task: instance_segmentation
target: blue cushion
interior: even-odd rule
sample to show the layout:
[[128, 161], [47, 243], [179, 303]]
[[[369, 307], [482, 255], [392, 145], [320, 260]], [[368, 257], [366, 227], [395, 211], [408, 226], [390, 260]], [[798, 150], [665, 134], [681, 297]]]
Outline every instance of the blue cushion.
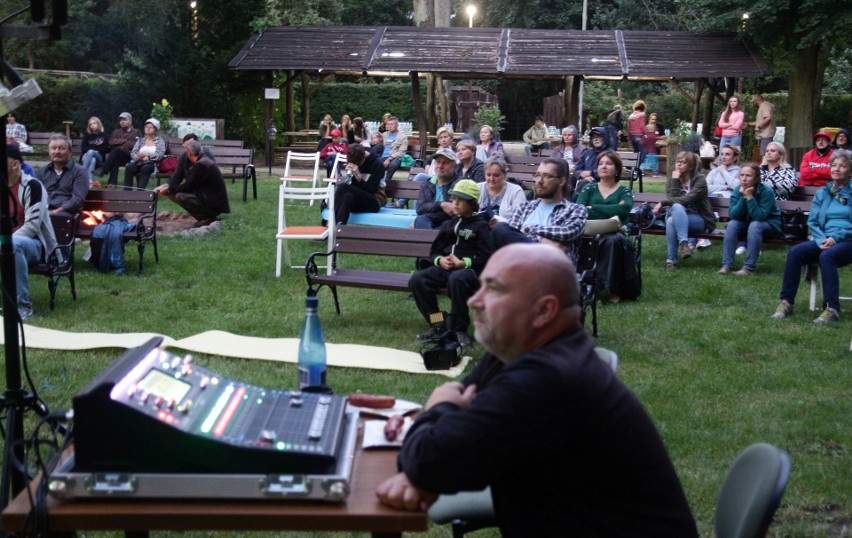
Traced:
[[[405, 228], [409, 228], [414, 221], [416, 216], [416, 211], [408, 209], [380, 208], [379, 213], [351, 213], [348, 224]], [[322, 211], [322, 218], [328, 221], [328, 210], [327, 208]]]

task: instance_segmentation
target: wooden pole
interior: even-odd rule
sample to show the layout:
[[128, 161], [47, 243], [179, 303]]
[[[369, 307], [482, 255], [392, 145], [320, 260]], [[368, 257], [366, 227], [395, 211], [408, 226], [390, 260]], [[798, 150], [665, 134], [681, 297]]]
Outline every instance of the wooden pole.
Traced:
[[420, 152], [419, 159], [425, 159], [426, 151], [428, 140], [428, 133], [425, 114], [423, 109], [419, 84], [419, 77], [417, 71], [411, 71], [410, 75], [412, 86], [412, 94], [414, 102], [414, 106], [417, 118], [420, 143]]

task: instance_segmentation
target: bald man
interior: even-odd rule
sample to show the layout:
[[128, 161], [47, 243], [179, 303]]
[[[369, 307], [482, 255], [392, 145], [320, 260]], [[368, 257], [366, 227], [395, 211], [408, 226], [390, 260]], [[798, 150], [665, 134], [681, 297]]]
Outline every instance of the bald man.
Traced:
[[401, 472], [385, 481], [376, 490], [381, 503], [404, 510], [426, 510], [439, 494], [491, 487], [494, 508], [502, 536], [623, 536], [686, 537], [697, 536], [697, 529], [679, 481], [656, 428], [636, 397], [616, 378], [610, 368], [595, 355], [594, 342], [586, 336], [579, 322], [580, 311], [574, 266], [560, 250], [540, 244], [512, 244], [494, 253], [480, 276], [481, 288], [468, 302], [475, 311], [475, 337], [489, 353], [462, 383], [452, 382], [437, 387], [407, 435], [398, 461]]

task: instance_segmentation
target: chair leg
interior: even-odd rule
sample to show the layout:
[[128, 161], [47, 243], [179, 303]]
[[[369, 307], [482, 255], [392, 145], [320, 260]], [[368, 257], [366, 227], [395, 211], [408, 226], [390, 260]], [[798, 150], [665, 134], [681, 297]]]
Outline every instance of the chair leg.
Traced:
[[276, 267], [276, 271], [275, 276], [280, 278], [281, 272], [281, 265], [282, 249], [282, 245], [283, 239], [277, 239]]
[[336, 312], [339, 316], [341, 313], [338, 296], [336, 286], [330, 286], [332, 293], [336, 311]]
[[141, 276], [143, 269], [143, 267], [144, 243], [143, 241], [139, 241], [137, 247], [139, 259], [138, 264], [138, 272]]
[[48, 284], [50, 295], [50, 309], [52, 312], [55, 308], [55, 298], [56, 292], [58, 285], [58, 277], [50, 276], [48, 278]]
[[67, 276], [69, 280], [71, 289], [72, 298], [75, 302], [77, 298], [75, 283], [75, 278], [73, 268], [72, 269], [68, 274]]
[[156, 263], [160, 263], [159, 262], [157, 239], [155, 234], [154, 236], [151, 241], [152, 241], [154, 249], [155, 261]]

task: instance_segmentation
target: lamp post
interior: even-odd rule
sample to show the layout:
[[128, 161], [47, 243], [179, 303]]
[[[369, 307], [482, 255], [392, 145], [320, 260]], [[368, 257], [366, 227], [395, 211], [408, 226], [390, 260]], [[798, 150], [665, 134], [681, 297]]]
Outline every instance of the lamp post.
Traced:
[[466, 8], [466, 14], [468, 15], [469, 21], [469, 28], [473, 28], [473, 19], [477, 11], [476, 5], [472, 4], [468, 4]]

